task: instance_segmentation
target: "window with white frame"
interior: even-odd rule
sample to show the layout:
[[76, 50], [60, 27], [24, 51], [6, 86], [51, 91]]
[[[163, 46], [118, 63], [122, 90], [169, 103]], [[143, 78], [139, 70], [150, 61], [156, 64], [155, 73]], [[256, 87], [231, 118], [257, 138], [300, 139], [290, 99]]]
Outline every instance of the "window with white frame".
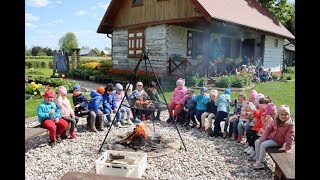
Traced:
[[128, 57], [133, 58], [140, 58], [142, 53], [143, 53], [144, 49], [144, 30], [142, 29], [138, 29], [140, 30], [129, 30], [128, 33]]

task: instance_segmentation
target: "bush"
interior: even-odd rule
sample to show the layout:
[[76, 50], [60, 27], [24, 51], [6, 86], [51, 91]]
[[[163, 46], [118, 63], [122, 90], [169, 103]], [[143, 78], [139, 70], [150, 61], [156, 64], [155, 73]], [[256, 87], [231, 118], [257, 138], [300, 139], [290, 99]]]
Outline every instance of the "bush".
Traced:
[[229, 77], [224, 75], [224, 76], [219, 77], [216, 82], [215, 86], [221, 88], [230, 88], [231, 84], [231, 82], [229, 78]]
[[50, 69], [53, 69], [53, 61], [49, 61], [49, 64], [48, 65]]
[[40, 64], [40, 65], [42, 68], [46, 68], [47, 67], [47, 63], [42, 61]]

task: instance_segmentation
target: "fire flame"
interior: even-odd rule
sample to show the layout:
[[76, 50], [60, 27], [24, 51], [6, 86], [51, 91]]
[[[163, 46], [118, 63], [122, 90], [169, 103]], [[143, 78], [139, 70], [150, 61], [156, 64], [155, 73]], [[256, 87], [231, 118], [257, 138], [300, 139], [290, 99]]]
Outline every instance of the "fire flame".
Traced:
[[123, 142], [124, 143], [128, 141], [130, 141], [131, 142], [133, 138], [138, 137], [142, 137], [146, 143], [147, 139], [147, 134], [145, 129], [145, 125], [142, 121], [142, 123], [140, 123], [136, 126], [134, 130]]

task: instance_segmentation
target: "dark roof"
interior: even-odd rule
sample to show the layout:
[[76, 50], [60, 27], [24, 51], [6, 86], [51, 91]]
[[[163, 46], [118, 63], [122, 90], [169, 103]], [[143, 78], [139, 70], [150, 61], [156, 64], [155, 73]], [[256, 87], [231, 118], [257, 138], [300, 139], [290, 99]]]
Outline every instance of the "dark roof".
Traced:
[[80, 55], [85, 55], [89, 54], [89, 52], [93, 51], [96, 55], [96, 52], [92, 49], [81, 49], [80, 51]]
[[[204, 18], [209, 21], [213, 21], [216, 19], [237, 24], [252, 28], [270, 33], [275, 34], [291, 39], [295, 39], [294, 35], [285, 28], [277, 19], [273, 17], [269, 11], [264, 8], [255, 0], [190, 0], [201, 13], [202, 13]], [[97, 31], [99, 33], [111, 33], [112, 31], [113, 22], [114, 18], [118, 11], [121, 5], [122, 0], [112, 0], [110, 3], [108, 8], [101, 21]]]

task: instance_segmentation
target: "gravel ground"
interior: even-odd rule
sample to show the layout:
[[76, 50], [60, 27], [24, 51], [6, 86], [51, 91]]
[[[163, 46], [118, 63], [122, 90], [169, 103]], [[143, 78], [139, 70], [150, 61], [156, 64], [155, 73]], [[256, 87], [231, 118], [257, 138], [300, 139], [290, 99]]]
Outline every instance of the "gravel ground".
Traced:
[[[247, 179], [273, 179], [274, 164], [268, 154], [266, 157], [266, 167], [262, 170], [254, 170], [252, 161], [248, 161], [249, 158], [247, 154], [243, 152], [244, 144], [235, 142], [228, 139], [209, 137], [206, 133], [201, 132], [197, 129], [186, 130], [178, 125], [178, 127], [187, 150], [186, 152], [181, 142], [181, 149], [164, 156], [147, 159], [147, 167], [141, 179], [179, 179], [183, 180], [188, 179]], [[112, 127], [100, 154], [97, 154], [107, 133], [107, 127], [104, 131], [95, 133], [87, 131], [86, 126], [86, 119], [80, 118], [78, 125], [78, 139], [67, 139], [53, 147], [48, 146], [49, 137], [47, 133], [33, 138], [25, 143], [25, 179], [31, 180], [36, 179], [60, 179], [67, 171], [75, 171], [87, 173], [95, 173], [95, 161], [107, 150], [108, 144], [118, 134], [132, 132], [134, 125], [121, 128]], [[163, 110], [161, 118], [163, 121], [155, 125], [156, 131], [180, 140], [178, 132], [173, 125], [168, 125], [165, 121], [168, 117], [168, 112]], [[100, 84], [78, 81], [81, 86], [90, 89], [96, 89]], [[27, 121], [25, 127], [32, 127], [38, 124], [38, 122], [32, 121]]]

